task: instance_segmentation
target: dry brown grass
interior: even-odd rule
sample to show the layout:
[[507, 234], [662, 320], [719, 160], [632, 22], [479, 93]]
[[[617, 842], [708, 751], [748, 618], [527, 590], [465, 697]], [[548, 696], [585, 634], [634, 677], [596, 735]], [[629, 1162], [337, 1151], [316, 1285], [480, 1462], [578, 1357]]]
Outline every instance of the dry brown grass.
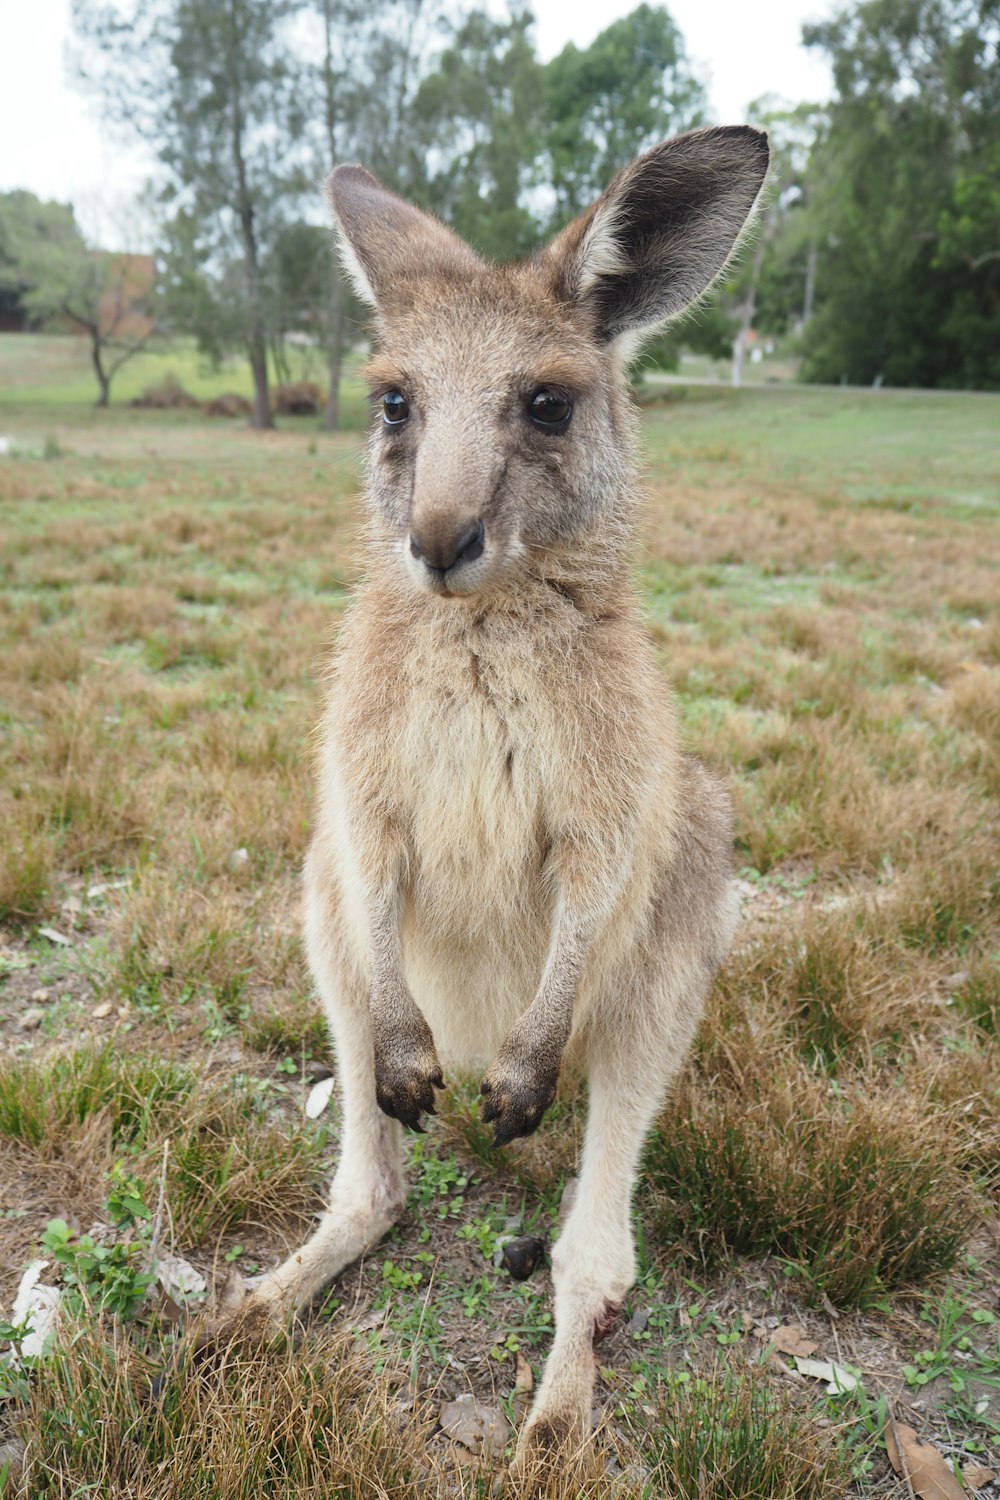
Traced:
[[[852, 398], [808, 398], [781, 408], [693, 402], [653, 413], [645, 424], [653, 477], [642, 585], [691, 744], [732, 776], [747, 897], [745, 922], [688, 1070], [651, 1143], [639, 1206], [646, 1225], [643, 1297], [653, 1305], [680, 1271], [712, 1290], [740, 1254], [783, 1260], [795, 1305], [932, 1296], [995, 1201], [1000, 1140], [997, 1038], [1000, 1001], [1000, 624], [995, 520], [962, 497], [984, 483], [971, 425], [980, 407], [884, 408], [878, 432]], [[329, 1057], [298, 944], [298, 867], [308, 839], [311, 735], [321, 660], [351, 582], [358, 442], [290, 431], [260, 440], [199, 425], [134, 422], [58, 432], [68, 457], [0, 469], [0, 827], [0, 1024], [9, 1055], [0, 1071], [0, 1199], [26, 1211], [0, 1221], [0, 1298], [8, 1296], [47, 1219], [57, 1212], [85, 1228], [102, 1214], [110, 1167], [123, 1159], [155, 1196], [164, 1140], [170, 1139], [167, 1197], [177, 1246], [205, 1263], [241, 1239], [265, 1265], [285, 1247], [289, 1215], [313, 1212], [335, 1144], [301, 1129], [302, 1063]], [[427, 1149], [441, 1169], [381, 1257], [420, 1285], [383, 1283], [380, 1258], [358, 1272], [353, 1295], [386, 1305], [421, 1362], [415, 1405], [398, 1410], [399, 1377], [385, 1343], [334, 1340], [320, 1323], [303, 1349], [186, 1375], [160, 1412], [141, 1398], [160, 1336], [147, 1320], [117, 1343], [93, 1326], [35, 1383], [23, 1425], [49, 1493], [187, 1500], [262, 1494], [484, 1494], [494, 1475], [459, 1467], [424, 1406], [437, 1381], [495, 1400], [497, 1319], [511, 1319], [537, 1367], [549, 1337], [542, 1292], [505, 1290], [492, 1271], [489, 1246], [509, 1220], [546, 1230], [579, 1143], [583, 1113], [567, 1092], [538, 1136], [501, 1155], [487, 1145], [471, 1083], [455, 1090]], [[622, 1342], [609, 1355], [604, 1414], [639, 1421], [615, 1494], [690, 1493], [655, 1436], [663, 1422], [723, 1409], [718, 1386], [687, 1394], [667, 1380], [682, 1334], [672, 1329], [658, 1346]], [[822, 1431], [793, 1423], [738, 1387], [732, 1427], [824, 1470]], [[970, 470], [949, 477], [920, 445], [930, 422], [956, 423], [951, 446]], [[603, 1448], [584, 1477], [561, 1476], [551, 1496], [609, 1493]], [[40, 983], [51, 992], [39, 1030], [20, 1032], [17, 1021]], [[36, 936], [42, 922], [71, 939], [65, 951]], [[70, 1407], [88, 1439], [77, 1443], [58, 1415]], [[871, 1340], [887, 1328], [878, 1309], [865, 1315]], [[706, 1370], [705, 1350], [687, 1343], [683, 1358]], [[798, 1493], [786, 1470], [766, 1493]], [[829, 421], [843, 424], [836, 451], [823, 436]]]

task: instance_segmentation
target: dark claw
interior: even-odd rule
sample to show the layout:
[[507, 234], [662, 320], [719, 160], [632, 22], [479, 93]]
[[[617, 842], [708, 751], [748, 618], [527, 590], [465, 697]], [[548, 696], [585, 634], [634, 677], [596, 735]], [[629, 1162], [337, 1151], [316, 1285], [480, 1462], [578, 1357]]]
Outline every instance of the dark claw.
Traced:
[[480, 1089], [484, 1100], [480, 1108], [480, 1119], [485, 1124], [497, 1123], [493, 1143], [494, 1147], [502, 1147], [514, 1139], [532, 1134], [538, 1127], [546, 1110], [551, 1103], [555, 1092], [555, 1080], [544, 1079], [527, 1088], [505, 1088], [485, 1079]]
[[420, 1122], [422, 1111], [432, 1115], [436, 1115], [435, 1088], [444, 1087], [442, 1072], [439, 1067], [431, 1076], [424, 1077], [411, 1073], [386, 1083], [383, 1078], [376, 1080], [376, 1096], [378, 1105], [385, 1114], [400, 1121], [405, 1127], [419, 1133], [424, 1133]]

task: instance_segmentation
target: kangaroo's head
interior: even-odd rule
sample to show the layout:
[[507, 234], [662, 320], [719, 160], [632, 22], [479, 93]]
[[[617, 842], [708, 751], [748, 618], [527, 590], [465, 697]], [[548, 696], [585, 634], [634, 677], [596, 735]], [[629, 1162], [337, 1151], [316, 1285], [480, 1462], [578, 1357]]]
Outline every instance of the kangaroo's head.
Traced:
[[766, 135], [747, 126], [699, 130], [657, 146], [622, 170], [599, 199], [532, 260], [505, 268], [488, 264], [444, 225], [390, 193], [360, 166], [338, 166], [328, 181], [344, 262], [358, 292], [374, 308], [377, 349], [368, 367], [373, 409], [368, 492], [384, 523], [386, 542], [413, 585], [442, 597], [467, 598], [496, 587], [520, 567], [595, 533], [614, 530], [626, 503], [631, 474], [632, 424], [623, 371], [647, 337], [703, 294], [728, 260], [762, 188], [769, 160]]

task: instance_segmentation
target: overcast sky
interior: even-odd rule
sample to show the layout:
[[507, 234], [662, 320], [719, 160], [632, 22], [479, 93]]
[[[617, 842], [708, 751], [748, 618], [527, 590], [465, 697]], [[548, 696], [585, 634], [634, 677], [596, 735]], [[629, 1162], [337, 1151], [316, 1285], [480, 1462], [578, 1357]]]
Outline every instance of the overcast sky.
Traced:
[[[73, 202], [87, 233], [106, 242], [115, 235], [104, 233], [141, 186], [149, 170], [145, 157], [114, 142], [98, 124], [94, 107], [67, 83], [70, 0], [0, 0], [0, 191], [24, 186], [42, 197]], [[765, 6], [749, 6], [745, 0], [670, 0], [669, 7], [685, 38], [690, 56], [708, 85], [712, 113], [720, 123], [742, 123], [750, 101], [764, 93], [776, 93], [791, 101], [828, 97], [830, 76], [822, 60], [804, 51], [799, 41], [803, 21], [823, 18], [837, 8], [834, 0], [769, 0]], [[548, 59], [570, 39], [584, 47], [613, 20], [629, 12], [639, 0], [535, 0], [540, 55]]]

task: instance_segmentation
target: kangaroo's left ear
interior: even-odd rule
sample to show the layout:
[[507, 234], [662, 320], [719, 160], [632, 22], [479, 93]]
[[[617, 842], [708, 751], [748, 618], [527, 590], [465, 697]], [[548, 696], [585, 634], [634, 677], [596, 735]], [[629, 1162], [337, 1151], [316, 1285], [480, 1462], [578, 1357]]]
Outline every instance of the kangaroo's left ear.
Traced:
[[708, 288], [726, 264], [754, 208], [768, 171], [769, 151], [766, 133], [747, 126], [701, 129], [660, 144], [626, 166], [584, 214], [562, 231], [540, 256], [540, 266], [550, 274], [556, 294], [591, 311], [597, 337], [604, 343], [617, 343], [625, 360], [637, 353], [644, 339], [684, 310]]

